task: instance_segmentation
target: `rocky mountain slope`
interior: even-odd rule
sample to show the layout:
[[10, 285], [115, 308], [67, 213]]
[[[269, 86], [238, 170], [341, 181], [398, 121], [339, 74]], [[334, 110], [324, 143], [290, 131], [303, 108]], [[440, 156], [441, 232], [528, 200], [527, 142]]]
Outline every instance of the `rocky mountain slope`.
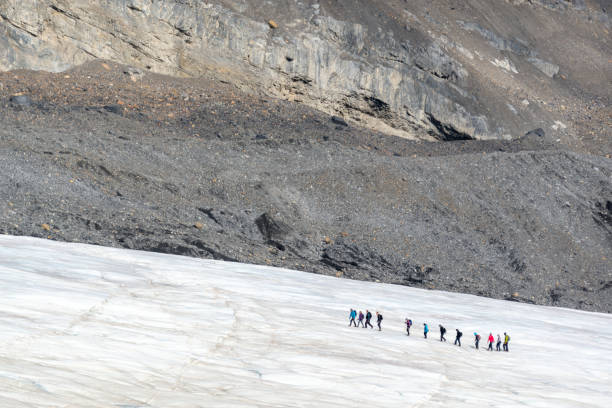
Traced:
[[135, 77], [133, 68], [109, 62], [95, 62], [59, 74], [16, 70], [0, 74], [0, 119], [0, 198], [0, 232], [277, 266], [347, 277], [479, 294], [498, 298], [612, 312], [612, 162], [609, 158], [564, 150], [535, 132], [517, 140], [434, 142], [411, 141], [360, 128], [301, 104], [243, 92], [234, 84], [219, 81], [214, 74], [196, 79], [180, 79], [147, 73]]
[[212, 72], [248, 90], [297, 101], [370, 128], [411, 138], [447, 140], [482, 139], [513, 139], [539, 127], [552, 139], [583, 151], [610, 153], [610, 104], [612, 73], [610, 38], [609, 0], [468, 0], [460, 2], [449, 0], [387, 0], [374, 2], [367, 0], [280, 1], [242, 0], [195, 1], [109, 0], [94, 2], [80, 0], [3, 0], [0, 4], [0, 70], [24, 68], [60, 71], [99, 57], [159, 73], [195, 77]]
[[145, 0], [0, 0], [0, 232], [286, 267], [326, 274], [479, 294], [498, 298], [612, 312], [612, 108], [612, 59], [608, 0], [410, 0], [359, 1]]

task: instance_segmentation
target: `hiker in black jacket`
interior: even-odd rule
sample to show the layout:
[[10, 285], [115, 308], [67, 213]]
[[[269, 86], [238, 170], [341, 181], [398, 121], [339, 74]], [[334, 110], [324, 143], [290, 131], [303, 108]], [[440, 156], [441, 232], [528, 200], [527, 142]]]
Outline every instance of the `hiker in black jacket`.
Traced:
[[446, 332], [446, 329], [441, 325], [439, 325], [440, 333], [440, 341], [442, 341], [446, 342], [446, 338], [444, 336]]
[[370, 321], [372, 317], [371, 311], [370, 313], [369, 310], [366, 310], [366, 320], [365, 327], [363, 328], [367, 328], [369, 324], [370, 328], [373, 328], [372, 323], [371, 325]]
[[459, 329], [456, 329], [456, 336], [454, 344], [459, 346], [460, 347], [461, 347], [461, 343], [460, 339], [462, 335], [462, 332], [459, 331]]
[[383, 319], [382, 313], [381, 315], [379, 312], [376, 312], [377, 316], [377, 325], [379, 329], [380, 332], [381, 330], [381, 323]]

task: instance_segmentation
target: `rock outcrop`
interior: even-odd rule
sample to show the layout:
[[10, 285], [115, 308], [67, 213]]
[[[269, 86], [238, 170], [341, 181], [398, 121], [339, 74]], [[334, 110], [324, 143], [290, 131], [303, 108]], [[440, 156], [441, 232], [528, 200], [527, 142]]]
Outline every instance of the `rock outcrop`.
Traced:
[[[218, 75], [246, 89], [259, 90], [290, 100], [296, 100], [367, 127], [407, 137], [446, 140], [515, 138], [536, 127], [551, 127], [555, 121], [565, 122], [559, 101], [579, 109], [594, 96], [610, 98], [610, 75], [608, 32], [610, 24], [604, 7], [592, 1], [519, 1], [493, 2], [489, 11], [476, 1], [431, 3], [423, 0], [400, 4], [394, 1], [368, 2], [338, 1], [274, 2], [221, 0], [209, 3], [192, 0], [106, 0], [98, 3], [82, 0], [6, 0], [0, 3], [0, 70], [23, 68], [59, 71], [98, 58], [124, 63], [146, 70], [180, 76]], [[550, 136], [568, 140], [578, 135], [579, 124]], [[587, 94], [577, 95], [574, 87]]]

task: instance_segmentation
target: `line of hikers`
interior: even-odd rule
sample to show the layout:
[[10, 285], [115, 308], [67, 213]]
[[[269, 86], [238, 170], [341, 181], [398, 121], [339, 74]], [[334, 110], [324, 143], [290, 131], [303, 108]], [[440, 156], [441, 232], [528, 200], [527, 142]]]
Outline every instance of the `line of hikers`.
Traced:
[[[359, 311], [358, 322], [357, 324], [355, 320], [357, 317], [357, 313], [355, 309], [351, 309], [350, 314], [350, 319], [349, 326], [353, 325], [357, 328], [359, 324], [364, 328], [368, 327], [373, 328], [373, 327], [370, 321], [372, 318], [372, 314], [367, 308], [365, 316], [362, 311]], [[383, 318], [382, 314], [376, 312], [377, 318], [377, 325], [380, 332], [381, 329], [381, 325]], [[365, 319], [365, 325], [364, 322], [364, 317]]]
[[[368, 326], [373, 329], [371, 322], [372, 314], [367, 308], [365, 314], [360, 310], [358, 314], [355, 309], [350, 309], [349, 319], [349, 326], [368, 328]], [[493, 352], [493, 345], [496, 341], [496, 350], [501, 352], [502, 342], [501, 334], [497, 334], [497, 341], [491, 332], [488, 337], [488, 350]], [[503, 346], [503, 351], [509, 352], [508, 345], [511, 337], [504, 331]], [[461, 347], [461, 338], [464, 334], [457, 328], [454, 344]], [[441, 342], [446, 342], [445, 334], [447, 330], [440, 323], [439, 328]], [[376, 318], [379, 331], [382, 330], [381, 325], [383, 318], [382, 314], [376, 311]], [[482, 337], [476, 332], [474, 332], [475, 349], [479, 349], [479, 344]], [[413, 324], [411, 319], [406, 318], [405, 322], [408, 337], [410, 334], [410, 329]], [[424, 329], [424, 338], [426, 339], [429, 332], [429, 327], [427, 323], [423, 323]]]

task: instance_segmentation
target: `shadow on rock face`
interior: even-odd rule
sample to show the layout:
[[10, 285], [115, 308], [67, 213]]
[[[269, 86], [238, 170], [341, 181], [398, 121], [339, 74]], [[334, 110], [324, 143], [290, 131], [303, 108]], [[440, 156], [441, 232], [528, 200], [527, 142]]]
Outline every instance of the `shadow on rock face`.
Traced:
[[14, 95], [9, 98], [9, 102], [14, 106], [19, 106], [24, 107], [31, 106], [33, 102], [32, 102], [31, 98], [27, 95]]
[[268, 241], [277, 240], [282, 240], [286, 238], [294, 232], [292, 228], [288, 225], [281, 221], [276, 219], [269, 213], [264, 213], [258, 217], [255, 221], [255, 223], [261, 233]]
[[273, 246], [282, 251], [288, 250], [299, 257], [307, 257], [306, 252], [310, 253], [315, 250], [309, 243], [302, 239], [295, 229], [277, 217], [267, 212], [256, 218], [255, 223], [261, 233], [265, 239], [266, 243]]
[[332, 245], [324, 249], [321, 259], [321, 262], [334, 268], [339, 271], [352, 267], [357, 268], [364, 268], [376, 270], [391, 268], [391, 264], [386, 259], [364, 244], [359, 245], [350, 242], [344, 238], [338, 238]]
[[528, 131], [525, 135], [525, 137], [543, 137], [545, 136], [545, 132], [542, 128], [538, 128]]

